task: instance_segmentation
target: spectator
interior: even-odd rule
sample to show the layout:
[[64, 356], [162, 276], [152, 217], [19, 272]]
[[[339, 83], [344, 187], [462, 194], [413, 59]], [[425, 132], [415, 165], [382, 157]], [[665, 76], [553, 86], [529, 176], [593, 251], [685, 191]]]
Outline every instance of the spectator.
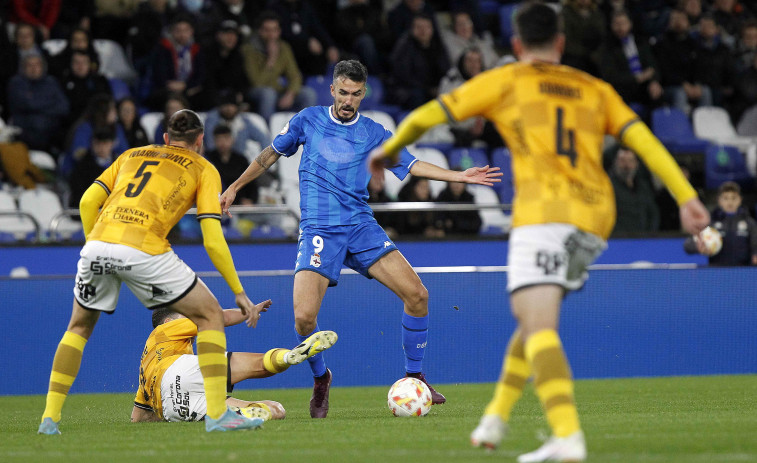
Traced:
[[734, 70], [737, 74], [750, 67], [757, 56], [757, 20], [751, 20], [744, 23], [739, 39], [735, 45], [733, 59]]
[[[47, 59], [47, 53], [43, 48], [39, 47], [35, 39], [35, 31], [33, 26], [24, 23], [16, 24], [13, 42], [8, 41], [4, 34], [0, 34], [0, 42], [3, 46], [0, 70], [0, 88], [6, 89], [11, 78], [19, 72], [19, 62], [26, 56], [30, 54], [38, 54]], [[4, 117], [9, 117], [7, 109], [7, 92], [3, 90], [0, 94], [0, 105], [3, 107]]]
[[205, 85], [206, 91], [213, 96], [214, 101], [220, 93], [230, 91], [242, 97], [247, 91], [249, 84], [245, 71], [244, 59], [240, 50], [240, 35], [237, 22], [231, 20], [224, 20], [215, 35], [215, 41], [209, 48], [207, 63], [207, 79]]
[[348, 0], [335, 14], [333, 34], [336, 41], [342, 50], [355, 54], [371, 73], [381, 74], [383, 70], [382, 57], [378, 50], [392, 40], [382, 19], [383, 13], [380, 6], [367, 0]]
[[117, 110], [118, 124], [125, 134], [129, 148], [144, 146], [149, 144], [148, 137], [139, 120], [136, 103], [131, 97], [125, 97], [117, 102]]
[[170, 93], [180, 93], [188, 100], [192, 108], [196, 110], [204, 110], [212, 106], [205, 93], [203, 87], [205, 81], [206, 71], [204, 54], [199, 44], [195, 42], [194, 35], [193, 18], [187, 14], [177, 14], [171, 23], [169, 35], [160, 40], [153, 57], [152, 64], [152, 86], [151, 107], [161, 107]]
[[200, 16], [200, 37], [207, 37], [211, 39], [220, 28], [224, 21], [234, 21], [238, 26], [238, 33], [240, 37], [240, 41], [246, 41], [250, 39], [253, 33], [253, 26], [258, 15], [262, 12], [266, 2], [261, 0], [220, 0], [212, 2], [210, 7]]
[[[317, 100], [315, 90], [302, 86], [302, 77], [290, 45], [281, 38], [280, 20], [276, 14], [271, 12], [263, 12], [259, 18], [256, 37], [242, 48], [242, 53], [244, 57], [246, 74], [252, 86], [248, 96], [262, 116], [267, 120], [275, 111], [295, 111], [315, 104]], [[282, 85], [282, 78], [287, 81]]]
[[92, 33], [94, 37], [111, 40], [116, 42], [123, 46], [130, 26], [130, 21], [142, 0], [95, 0], [95, 15], [92, 22]]
[[412, 109], [437, 96], [439, 83], [450, 67], [446, 52], [440, 40], [436, 39], [432, 18], [424, 15], [417, 15], [413, 20], [410, 30], [398, 40], [390, 57], [392, 67], [391, 76], [391, 83], [389, 93], [393, 103], [397, 104], [406, 109]]
[[702, 84], [700, 78], [701, 70], [697, 68], [698, 44], [690, 34], [688, 18], [682, 10], [675, 10], [670, 13], [668, 29], [654, 49], [659, 65], [661, 83], [668, 101], [686, 114], [690, 114], [692, 105], [699, 106], [708, 106], [712, 104], [712, 95], [709, 87]]
[[32, 149], [51, 151], [59, 147], [62, 136], [62, 122], [69, 114], [69, 104], [57, 81], [52, 76], [46, 75], [44, 58], [40, 55], [33, 53], [24, 55], [21, 64], [21, 71], [10, 80], [7, 89], [7, 101], [12, 124], [22, 129], [19, 139]]
[[[437, 227], [437, 214], [432, 211], [423, 211], [419, 212], [412, 211], [404, 213], [401, 221], [398, 225], [398, 231], [400, 236], [417, 235], [429, 238], [439, 238], [444, 237], [444, 230]], [[433, 202], [434, 200], [431, 194], [429, 181], [427, 178], [411, 176], [410, 180], [403, 186], [398, 195], [398, 200], [404, 202]]]
[[167, 132], [167, 122], [173, 114], [182, 109], [189, 109], [189, 102], [180, 94], [171, 94], [166, 100], [164, 107], [164, 116], [162, 121], [158, 125], [152, 135], [153, 136], [154, 144], [164, 145], [163, 134]]
[[12, 2], [12, 7], [10, 21], [14, 23], [27, 23], [34, 27], [39, 34], [42, 40], [48, 40], [50, 37], [50, 32], [57, 22], [60, 12], [61, 4], [61, 0], [42, 0], [38, 1], [24, 0], [16, 0]]
[[[470, 211], [452, 211], [440, 212], [437, 216], [437, 228], [443, 230], [445, 236], [452, 235], [473, 234], [477, 234], [481, 226], [482, 221], [477, 210]], [[474, 198], [472, 194], [467, 191], [466, 184], [457, 182], [449, 182], [444, 190], [442, 190], [436, 199], [437, 202], [448, 203], [455, 203], [474, 204]], [[459, 167], [454, 170], [464, 170]]]
[[596, 55], [606, 36], [606, 27], [604, 16], [598, 8], [596, 0], [567, 0], [562, 10], [565, 38], [565, 51], [562, 59], [562, 63], [595, 75], [599, 75], [596, 63]]
[[168, 0], [147, 0], [139, 5], [135, 14], [130, 20], [126, 49], [133, 62], [135, 69], [143, 75], [149, 67], [152, 53], [161, 39], [163, 32], [170, 24], [170, 18], [176, 13], [170, 6]]
[[753, 14], [745, 5], [738, 2], [738, 0], [713, 0], [712, 18], [719, 27], [723, 36], [723, 40], [730, 48], [734, 44], [744, 22]]
[[115, 144], [114, 149], [120, 154], [128, 149], [128, 141], [122, 127], [117, 124], [117, 114], [114, 100], [110, 94], [97, 94], [92, 97], [83, 115], [69, 130], [66, 156], [60, 166], [60, 173], [67, 178], [71, 173], [75, 163], [83, 157], [91, 146], [91, 142], [94, 132], [103, 129], [115, 132]]
[[27, 189], [35, 189], [39, 183], [48, 183], [47, 177], [43, 171], [31, 162], [29, 150], [27, 146], [21, 142], [10, 142], [2, 141], [0, 144], [0, 183], [5, 182]]
[[76, 29], [71, 32], [65, 48], [59, 53], [50, 57], [50, 73], [56, 77], [61, 78], [63, 74], [69, 67], [71, 63], [71, 59], [74, 51], [84, 52], [89, 55], [92, 70], [97, 71], [100, 63], [99, 56], [95, 49], [88, 31], [83, 29]]
[[401, 0], [393, 9], [388, 12], [387, 18], [387, 22], [393, 36], [392, 45], [395, 45], [397, 40], [404, 35], [407, 31], [411, 29], [414, 18], [418, 15], [423, 15], [431, 19], [433, 23], [433, 29], [437, 31], [440, 30], [436, 22], [435, 17], [436, 12], [432, 6], [424, 0]]
[[749, 67], [742, 71], [735, 77], [734, 89], [729, 108], [732, 120], [739, 121], [742, 115], [745, 110], [757, 104], [757, 55]]
[[[453, 123], [449, 126], [455, 138], [455, 146], [471, 146], [477, 141], [485, 143], [487, 147], [497, 147], [503, 145], [502, 139], [496, 131], [491, 122], [479, 116]], [[479, 74], [484, 70], [482, 53], [477, 48], [473, 47], [464, 51], [456, 63], [441, 80], [439, 88], [440, 93], [447, 93], [458, 87], [471, 78]]]
[[[240, 152], [235, 149], [236, 141], [231, 129], [228, 125], [221, 123], [211, 129], [206, 126], [206, 134], [212, 133], [215, 140], [214, 148], [206, 147], [209, 150], [205, 157], [216, 167], [220, 175], [223, 190], [233, 183], [249, 165], [247, 158]], [[258, 188], [257, 183], [254, 181], [239, 190], [237, 197], [240, 201], [240, 205], [252, 205], [258, 202]]]
[[93, 181], [99, 177], [106, 168], [110, 166], [115, 158], [119, 153], [114, 153], [115, 139], [115, 133], [112, 129], [106, 128], [99, 128], [92, 135], [90, 146], [76, 163], [71, 174], [69, 181], [70, 194], [69, 199], [69, 207], [78, 209], [81, 198], [86, 190], [92, 185]]
[[717, 24], [712, 16], [704, 15], [700, 20], [698, 33], [696, 37], [698, 45], [696, 66], [699, 78], [703, 84], [710, 87], [712, 94], [712, 104], [721, 106], [725, 96], [732, 94], [733, 77], [731, 73], [734, 67], [731, 61], [731, 49], [724, 44]]
[[486, 69], [493, 67], [499, 58], [490, 35], [487, 35], [485, 39], [480, 38], [475, 34], [474, 25], [469, 13], [465, 11], [457, 11], [452, 14], [452, 29], [442, 29], [442, 37], [448, 56], [450, 63], [457, 63], [459, 59], [463, 54], [465, 50], [474, 47], [478, 49], [482, 55], [483, 59], [483, 64]]
[[639, 168], [639, 162], [635, 153], [628, 148], [620, 147], [609, 175], [615, 194], [617, 218], [613, 234], [657, 231], [659, 227], [659, 212], [655, 200], [654, 189], [649, 178], [642, 174]]
[[51, 38], [69, 38], [74, 29], [83, 29], [89, 31], [91, 30], [91, 21], [94, 15], [95, 9], [95, 0], [62, 0], [58, 19], [51, 31]]
[[722, 236], [722, 247], [718, 253], [711, 256], [701, 243], [693, 237], [689, 237], [684, 243], [684, 250], [690, 254], [699, 253], [708, 256], [710, 265], [717, 266], [742, 266], [757, 265], [757, 223], [741, 205], [742, 201], [741, 191], [739, 186], [736, 182], [726, 181], [718, 189], [717, 207], [711, 213], [711, 227], [717, 230]]
[[68, 68], [62, 72], [60, 80], [61, 85], [70, 105], [69, 122], [72, 122], [80, 118], [85, 110], [92, 95], [102, 93], [107, 94], [111, 94], [111, 88], [107, 79], [97, 72], [96, 68], [93, 68], [89, 53], [75, 49], [70, 55], [70, 62]]
[[686, 14], [688, 18], [690, 25], [698, 24], [701, 17], [703, 13], [702, 8], [702, 0], [679, 0], [679, 6]]
[[[231, 131], [231, 135], [234, 142], [233, 148], [235, 152], [247, 154], [252, 158], [258, 154], [261, 149], [267, 146], [270, 142], [265, 134], [259, 130], [256, 126], [241, 114], [239, 104], [235, 92], [226, 91], [220, 95], [218, 102], [218, 106], [209, 112], [205, 121], [206, 135], [204, 141], [206, 149], [211, 150], [215, 149], [214, 128], [220, 125], [226, 125]], [[248, 153], [247, 144], [248, 141], [254, 141], [259, 145], [256, 151]], [[239, 176], [240, 172], [236, 172], [234, 179]]]
[[600, 76], [614, 87], [627, 103], [641, 103], [648, 106], [657, 106], [662, 102], [663, 89], [659, 82], [659, 77], [652, 51], [645, 41], [637, 39], [632, 32], [633, 25], [627, 13], [621, 11], [614, 13], [611, 23], [612, 34], [599, 50], [599, 66]]
[[323, 26], [317, 15], [308, 0], [282, 0], [271, 3], [271, 7], [278, 15], [283, 38], [291, 47], [297, 62], [304, 75], [324, 75], [327, 65], [335, 64], [339, 59], [339, 53], [329, 33]]

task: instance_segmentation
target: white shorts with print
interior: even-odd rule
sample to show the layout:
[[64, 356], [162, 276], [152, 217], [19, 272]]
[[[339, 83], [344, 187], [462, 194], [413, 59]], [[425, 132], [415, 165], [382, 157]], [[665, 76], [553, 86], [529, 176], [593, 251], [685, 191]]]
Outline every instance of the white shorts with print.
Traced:
[[542, 284], [555, 284], [563, 287], [567, 290], [576, 290], [581, 288], [588, 277], [586, 269], [601, 253], [607, 246], [606, 242], [596, 235], [579, 230], [574, 225], [556, 223], [515, 227], [510, 233], [508, 259], [508, 288], [509, 293], [524, 287]]
[[121, 285], [123, 281], [140, 301], [149, 309], [155, 309], [176, 302], [189, 292], [197, 282], [196, 274], [172, 251], [157, 255], [151, 255], [129, 246], [98, 241], [90, 241], [82, 248], [77, 266], [76, 284], [74, 288], [74, 295], [79, 304], [88, 309], [113, 313], [117, 304]]
[[[203, 377], [200, 370], [198, 356], [194, 355], [182, 355], [165, 372], [161, 381], [161, 394], [163, 414], [165, 420], [173, 422], [184, 421], [199, 421], [204, 419], [207, 411], [207, 405]], [[231, 352], [227, 352], [227, 366], [230, 360]], [[227, 375], [231, 374], [227, 369]]]

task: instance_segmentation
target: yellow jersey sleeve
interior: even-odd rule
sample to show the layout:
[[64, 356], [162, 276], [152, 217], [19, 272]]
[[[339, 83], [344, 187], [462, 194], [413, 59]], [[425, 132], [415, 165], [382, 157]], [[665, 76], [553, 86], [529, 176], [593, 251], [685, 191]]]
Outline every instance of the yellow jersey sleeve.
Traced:
[[197, 219], [200, 220], [206, 218], [214, 218], [220, 220], [221, 216], [220, 196], [221, 192], [221, 182], [220, 175], [217, 170], [212, 164], [208, 163], [203, 170], [198, 183], [196, 203], [197, 205]]
[[119, 172], [129, 150], [117, 158], [94, 182], [104, 189], [109, 196], [115, 188]]
[[599, 89], [605, 101], [605, 108], [606, 122], [605, 133], [613, 136], [620, 140], [625, 130], [635, 122], [640, 120], [637, 114], [628, 107], [617, 92], [608, 83], [601, 81], [597, 81]]
[[506, 66], [481, 73], [450, 92], [439, 97], [442, 104], [447, 111], [450, 118], [455, 121], [461, 121], [477, 115], [486, 117], [494, 108], [507, 103], [508, 80], [512, 79], [510, 69]]

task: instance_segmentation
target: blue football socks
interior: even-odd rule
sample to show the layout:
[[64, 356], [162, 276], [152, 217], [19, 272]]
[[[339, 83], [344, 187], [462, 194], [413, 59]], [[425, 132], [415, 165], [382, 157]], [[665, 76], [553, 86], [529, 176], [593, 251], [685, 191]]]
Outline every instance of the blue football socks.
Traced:
[[[322, 376], [326, 374], [326, 366], [325, 361], [323, 357], [323, 353], [319, 353], [309, 358], [308, 359], [314, 377], [318, 377]], [[315, 329], [310, 333], [303, 335], [299, 334], [295, 328], [295, 333], [299, 343], [303, 342], [307, 338], [314, 333], [320, 331], [317, 323]]]
[[405, 368], [407, 373], [418, 373], [422, 371], [422, 363], [427, 343], [428, 327], [429, 320], [428, 315], [421, 317], [415, 317], [403, 312], [402, 321], [402, 332], [403, 348], [405, 352]]

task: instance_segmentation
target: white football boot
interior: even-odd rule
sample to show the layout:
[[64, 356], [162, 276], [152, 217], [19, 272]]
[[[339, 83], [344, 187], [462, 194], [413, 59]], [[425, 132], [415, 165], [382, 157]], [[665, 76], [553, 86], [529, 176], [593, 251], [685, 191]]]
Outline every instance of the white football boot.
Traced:
[[582, 462], [586, 459], [587, 453], [583, 431], [578, 431], [568, 436], [563, 438], [552, 436], [538, 449], [532, 452], [518, 456], [518, 463], [528, 463], [547, 462], [551, 461], [558, 462]]
[[481, 419], [478, 426], [473, 431], [470, 436], [471, 444], [475, 447], [482, 447], [491, 450], [495, 449], [503, 439], [507, 432], [508, 428], [506, 423], [502, 421], [499, 415], [484, 415]]

